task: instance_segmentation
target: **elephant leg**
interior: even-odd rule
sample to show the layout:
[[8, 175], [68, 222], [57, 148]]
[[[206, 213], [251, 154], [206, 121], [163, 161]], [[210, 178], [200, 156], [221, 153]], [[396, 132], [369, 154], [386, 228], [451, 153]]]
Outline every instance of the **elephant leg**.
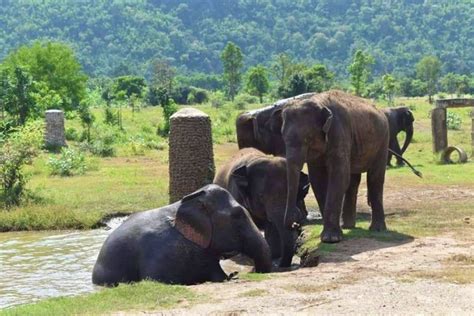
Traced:
[[376, 231], [382, 231], [386, 230], [385, 217], [384, 213], [383, 200], [383, 191], [385, 175], [385, 166], [382, 167], [380, 163], [368, 171], [367, 176], [368, 199], [372, 210], [372, 219], [371, 224], [369, 229]]
[[[343, 162], [333, 161], [328, 173], [328, 184], [325, 204], [323, 221], [324, 225], [323, 231], [321, 234], [321, 241], [327, 243], [334, 243], [342, 240], [342, 231], [340, 225], [340, 219], [344, 195], [349, 186], [350, 180], [349, 162]], [[383, 160], [384, 169], [386, 160]]]
[[326, 199], [328, 180], [326, 167], [319, 167], [313, 164], [308, 163], [308, 167], [309, 177], [312, 189], [317, 201], [321, 215], [324, 216], [324, 208]]
[[270, 248], [272, 256], [272, 259], [275, 259], [281, 257], [281, 242], [278, 231], [273, 223], [269, 222], [268, 221], [265, 225], [264, 234], [265, 234], [265, 238]]
[[345, 195], [343, 208], [342, 215], [342, 227], [346, 229], [355, 227], [356, 217], [356, 208], [358, 188], [361, 180], [361, 174], [352, 174], [349, 187]]
[[222, 282], [228, 280], [228, 276], [227, 275], [222, 269], [219, 263], [219, 261], [216, 261], [216, 263], [212, 265], [210, 272], [209, 281], [214, 282]]
[[[393, 148], [391, 145], [390, 148], [395, 152], [401, 156], [402, 154], [400, 146], [397, 139], [395, 138], [393, 145]], [[403, 160], [398, 157], [395, 157], [397, 162], [397, 166], [403, 166], [404, 164]]]

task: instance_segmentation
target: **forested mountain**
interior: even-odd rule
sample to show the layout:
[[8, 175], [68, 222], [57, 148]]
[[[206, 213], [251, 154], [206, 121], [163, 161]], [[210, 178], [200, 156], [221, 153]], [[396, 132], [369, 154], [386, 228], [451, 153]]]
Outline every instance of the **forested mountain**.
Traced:
[[70, 44], [76, 52], [86, 72], [92, 75], [115, 75], [123, 66], [141, 74], [145, 74], [152, 58], [168, 58], [180, 71], [220, 72], [222, 68], [219, 57], [223, 48], [228, 41], [233, 41], [243, 50], [245, 66], [250, 66], [259, 63], [269, 64], [273, 56], [282, 52], [290, 53], [295, 59], [307, 62], [320, 62], [326, 64], [340, 76], [345, 75], [349, 61], [355, 49], [362, 48], [374, 56], [376, 61], [374, 69], [377, 74], [389, 72], [410, 74], [415, 64], [422, 56], [431, 54], [439, 57], [444, 65], [444, 72], [470, 73], [474, 71], [474, 3], [470, 0], [233, 0], [158, 0], [76, 1], [72, 0], [16, 1], [2, 1], [0, 8], [0, 60], [15, 48], [39, 39], [59, 40]]

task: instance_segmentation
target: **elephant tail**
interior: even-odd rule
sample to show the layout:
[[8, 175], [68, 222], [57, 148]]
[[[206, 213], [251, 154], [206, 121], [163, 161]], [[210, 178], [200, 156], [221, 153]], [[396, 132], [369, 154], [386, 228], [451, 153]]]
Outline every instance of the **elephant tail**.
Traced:
[[388, 150], [389, 152], [402, 160], [410, 167], [414, 174], [421, 178], [423, 178], [423, 177], [422, 173], [414, 168], [410, 163], [410, 162], [394, 151], [389, 148]]

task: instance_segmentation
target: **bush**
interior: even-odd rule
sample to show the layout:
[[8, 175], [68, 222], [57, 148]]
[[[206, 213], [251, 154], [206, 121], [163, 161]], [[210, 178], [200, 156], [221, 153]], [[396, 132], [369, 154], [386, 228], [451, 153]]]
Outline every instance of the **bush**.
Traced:
[[218, 108], [224, 105], [225, 101], [225, 97], [223, 92], [219, 91], [215, 91], [217, 92], [213, 92], [210, 97], [210, 100], [212, 107], [217, 108]]
[[447, 128], [451, 130], [458, 130], [460, 129], [462, 124], [462, 120], [460, 116], [457, 114], [452, 112], [448, 112], [447, 114], [447, 118], [446, 122], [447, 124]]
[[167, 102], [163, 104], [163, 117], [164, 121], [163, 122], [158, 128], [158, 134], [164, 137], [168, 136], [170, 127], [170, 118], [178, 109], [174, 101], [172, 99]]
[[57, 158], [53, 156], [49, 157], [48, 164], [50, 168], [50, 174], [53, 175], [66, 176], [70, 176], [84, 174], [86, 170], [86, 162], [85, 157], [82, 153], [71, 148], [62, 148], [60, 156]]
[[1, 188], [0, 197], [0, 202], [6, 209], [20, 204], [23, 198], [27, 196], [27, 192], [26, 188], [27, 178], [23, 170], [23, 166], [32, 163], [34, 157], [36, 157], [43, 142], [43, 126], [41, 122], [29, 122], [24, 126], [14, 131], [8, 137], [1, 141], [0, 146], [0, 184]]
[[66, 140], [71, 141], [78, 141], [80, 140], [80, 136], [76, 129], [71, 127], [70, 127], [65, 130], [65, 134]]
[[116, 152], [114, 145], [123, 139], [123, 134], [115, 127], [110, 126], [106, 125], [95, 125], [91, 130], [91, 138], [90, 142], [84, 142], [80, 145], [82, 150], [87, 150], [92, 154], [96, 156], [104, 157], [108, 157], [115, 156]]

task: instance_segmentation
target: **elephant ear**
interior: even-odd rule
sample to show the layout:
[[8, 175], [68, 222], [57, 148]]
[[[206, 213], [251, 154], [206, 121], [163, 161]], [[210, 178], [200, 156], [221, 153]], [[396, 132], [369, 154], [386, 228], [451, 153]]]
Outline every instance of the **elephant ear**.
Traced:
[[246, 165], [242, 165], [233, 170], [230, 176], [229, 186], [230, 190], [230, 192], [234, 195], [237, 191], [239, 196], [233, 196], [240, 202], [244, 202], [241, 199], [245, 197], [248, 187], [249, 183], [248, 182], [247, 166]]
[[414, 118], [413, 114], [411, 110], [408, 110], [405, 115], [406, 115], [407, 123], [409, 124], [413, 123], [415, 119]]
[[281, 134], [281, 130], [283, 122], [282, 115], [282, 107], [279, 108], [274, 110], [271, 115], [269, 122], [270, 126], [269, 126], [272, 133], [277, 134]]
[[309, 178], [304, 172], [300, 172], [300, 177], [298, 191], [297, 200], [303, 200], [306, 196], [308, 194], [310, 186], [309, 179]]
[[206, 193], [203, 189], [186, 196], [181, 200], [181, 204], [177, 211], [174, 227], [187, 239], [203, 248], [208, 248], [211, 242], [212, 232], [212, 225], [210, 215], [210, 210], [208, 210], [204, 200]]
[[323, 107], [321, 111], [323, 125], [322, 126], [322, 131], [327, 135], [330, 129], [332, 123], [333, 117], [332, 111], [328, 108], [327, 107]]

